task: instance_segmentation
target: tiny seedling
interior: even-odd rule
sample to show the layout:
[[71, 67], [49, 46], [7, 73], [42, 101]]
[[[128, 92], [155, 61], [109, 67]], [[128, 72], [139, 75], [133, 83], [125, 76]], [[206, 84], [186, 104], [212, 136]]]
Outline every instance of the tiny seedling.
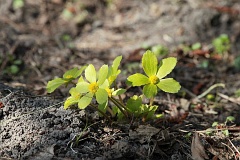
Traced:
[[24, 6], [24, 0], [13, 0], [13, 4], [12, 5], [14, 10], [21, 8]]
[[[94, 107], [99, 113], [110, 121], [113, 120], [108, 116], [109, 114], [113, 117], [117, 116], [118, 120], [123, 120], [132, 119], [132, 115], [136, 118], [140, 118], [144, 121], [151, 119], [158, 118], [163, 115], [155, 113], [158, 107], [157, 105], [153, 105], [154, 99], [159, 90], [170, 93], [177, 93], [181, 87], [179, 83], [172, 78], [164, 78], [173, 70], [177, 63], [177, 59], [173, 57], [166, 58], [161, 60], [159, 65], [156, 55], [152, 52], [148, 50], [143, 54], [142, 61], [142, 65], [145, 75], [140, 73], [135, 73], [127, 78], [128, 83], [132, 86], [143, 86], [143, 94], [139, 96], [135, 95], [123, 102], [121, 95], [125, 93], [127, 89], [119, 88], [117, 87], [116, 82], [117, 76], [122, 72], [118, 68], [121, 62], [122, 56], [118, 56], [113, 62], [112, 67], [105, 64], [97, 71], [94, 66], [90, 64], [79, 69], [75, 68], [68, 71], [64, 74], [62, 78], [56, 78], [48, 82], [47, 87], [47, 91], [50, 93], [62, 85], [74, 84], [74, 86], [69, 90], [70, 96], [66, 100], [64, 104], [64, 109], [68, 109], [71, 106], [77, 104], [79, 109], [84, 109], [87, 107]], [[143, 98], [144, 96], [150, 99], [150, 104], [143, 104]], [[78, 78], [78, 81], [74, 80]]]
[[228, 36], [229, 35], [223, 34], [222, 33], [219, 37], [215, 38], [212, 42], [212, 44], [216, 53], [221, 55], [225, 54], [229, 51], [231, 46], [230, 44], [230, 40]]
[[7, 74], [10, 75], [15, 75], [20, 72], [20, 68], [23, 63], [22, 60], [18, 59], [15, 57], [9, 54], [6, 56], [7, 58], [3, 60], [4, 59], [0, 57], [0, 66], [4, 65], [2, 66], [5, 66], [2, 68], [4, 68], [2, 72], [3, 75]]
[[225, 121], [224, 123], [213, 122], [212, 127], [215, 127], [215, 129], [210, 129], [212, 128], [207, 129], [206, 132], [208, 135], [213, 134], [215, 132], [219, 132], [219, 131], [224, 134], [224, 135], [228, 137], [229, 135], [229, 131], [227, 125], [228, 122], [234, 123], [232, 122], [236, 120], [235, 119], [233, 116], [228, 116]]
[[159, 56], [163, 56], [167, 55], [169, 51], [168, 52], [168, 48], [164, 47], [165, 46], [158, 44], [160, 45], [156, 45], [151, 48], [151, 51], [156, 54], [157, 58]]

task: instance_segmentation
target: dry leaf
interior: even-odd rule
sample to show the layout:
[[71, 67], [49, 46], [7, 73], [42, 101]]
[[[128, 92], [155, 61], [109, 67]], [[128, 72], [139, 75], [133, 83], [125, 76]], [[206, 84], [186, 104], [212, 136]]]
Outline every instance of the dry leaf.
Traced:
[[191, 146], [192, 158], [195, 160], [202, 160], [209, 159], [208, 155], [206, 153], [204, 148], [199, 139], [199, 137], [198, 133], [195, 133], [193, 137]]

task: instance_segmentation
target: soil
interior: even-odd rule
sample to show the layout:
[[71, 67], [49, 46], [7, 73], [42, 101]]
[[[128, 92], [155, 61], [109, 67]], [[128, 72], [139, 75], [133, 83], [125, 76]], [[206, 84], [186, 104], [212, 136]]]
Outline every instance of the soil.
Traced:
[[[14, 0], [0, 0], [0, 7], [0, 128], [0, 159], [93, 159], [97, 160], [112, 159], [169, 159], [173, 160], [190, 159], [239, 159], [240, 155], [240, 101], [236, 93], [240, 87], [240, 73], [235, 60], [240, 52], [240, 2], [236, 0], [215, 0], [211, 1], [203, 0], [167, 0], [163, 1], [153, 0], [121, 0], [115, 1], [95, 0], [89, 1], [85, 0], [73, 1], [55, 0], [47, 1], [41, 0], [37, 1], [25, 0], [22, 7], [13, 7]], [[98, 68], [103, 64], [110, 64], [116, 56], [123, 55], [123, 60], [121, 68], [125, 72], [119, 77], [119, 81], [123, 86], [125, 78], [134, 71], [139, 64], [142, 55], [146, 49], [142, 46], [153, 46], [160, 44], [170, 49], [167, 56], [174, 56], [178, 58], [178, 63], [171, 76], [181, 83], [182, 89], [178, 94], [159, 93], [154, 103], [159, 106], [158, 113], [164, 113], [165, 118], [148, 122], [134, 119], [129, 123], [110, 123], [98, 115], [96, 111], [89, 108], [85, 110], [74, 109], [68, 110], [63, 110], [63, 102], [68, 96], [68, 88], [57, 89], [53, 94], [47, 94], [45, 87], [48, 81], [62, 74], [69, 69], [92, 63]], [[213, 39], [224, 33], [229, 36], [231, 43], [231, 48], [226, 57], [220, 55], [210, 56], [214, 52], [211, 44]], [[183, 46], [190, 46], [199, 41], [203, 47], [198, 51], [185, 51]], [[137, 87], [129, 90], [129, 95], [139, 94], [140, 90]], [[211, 90], [214, 84], [224, 83], [225, 87], [217, 87]], [[231, 115], [236, 119], [232, 122], [225, 119]], [[200, 97], [206, 91], [211, 95]], [[212, 127], [213, 122], [218, 122], [217, 126]], [[207, 67], [203, 67], [204, 62], [208, 62]], [[209, 128], [213, 130], [208, 134]], [[165, 57], [160, 55], [159, 59]], [[213, 99], [209, 98], [212, 94]]]

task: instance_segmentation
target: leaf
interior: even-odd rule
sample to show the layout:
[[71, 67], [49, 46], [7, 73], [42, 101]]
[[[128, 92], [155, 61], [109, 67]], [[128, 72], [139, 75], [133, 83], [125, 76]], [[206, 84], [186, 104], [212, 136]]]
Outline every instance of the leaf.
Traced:
[[100, 88], [105, 89], [109, 87], [109, 83], [107, 79], [103, 82], [105, 83], [103, 83], [98, 87]]
[[139, 86], [144, 85], [149, 83], [149, 81], [148, 77], [142, 74], [138, 73], [134, 74], [128, 77], [127, 80], [131, 82], [132, 82], [132, 86]]
[[191, 146], [192, 158], [196, 160], [202, 160], [209, 159], [208, 155], [206, 153], [204, 148], [199, 139], [199, 137], [198, 133], [195, 132], [195, 133], [192, 140]]
[[69, 107], [70, 106], [78, 103], [78, 100], [77, 100], [71, 96], [69, 97], [68, 97], [66, 101], [64, 103], [64, 109], [68, 109]]
[[91, 64], [86, 68], [85, 72], [85, 76], [88, 81], [92, 83], [92, 82], [96, 82], [96, 72], [95, 67]]
[[98, 85], [99, 85], [103, 84], [106, 79], [107, 79], [108, 71], [108, 66], [107, 65], [103, 65], [99, 70], [98, 75], [98, 83], [97, 81]]
[[201, 48], [201, 43], [197, 42], [198, 43], [195, 43], [191, 46], [192, 50], [196, 50]]
[[128, 100], [126, 106], [130, 111], [135, 112], [139, 110], [139, 108], [142, 104], [142, 99], [139, 97], [135, 95], [129, 99]]
[[81, 98], [80, 99], [78, 102], [78, 108], [80, 109], [84, 109], [91, 103], [93, 95], [92, 93], [87, 93], [86, 95]]
[[56, 79], [49, 81], [46, 88], [48, 93], [51, 93], [60, 86], [66, 82], [61, 78], [56, 78]]
[[180, 90], [181, 86], [180, 86], [179, 82], [178, 82], [172, 78], [166, 78], [168, 79], [164, 79], [160, 80], [160, 81], [157, 85], [160, 89], [166, 92], [171, 93], [176, 93]]
[[[106, 102], [98, 105], [98, 109], [105, 113], [106, 113], [108, 101], [106, 101]], [[100, 112], [98, 113], [101, 115], [102, 115]]]
[[11, 65], [9, 68], [11, 74], [17, 74], [19, 71], [20, 70], [18, 66], [16, 65]]
[[105, 103], [108, 99], [108, 94], [106, 90], [101, 88], [99, 88], [96, 93], [96, 99], [99, 104], [101, 104]]
[[118, 74], [116, 73], [120, 74], [116, 71], [118, 71], [118, 68], [122, 59], [122, 56], [118, 56], [118, 57], [114, 59], [112, 66], [112, 70], [114, 74]]
[[112, 95], [115, 96], [121, 95], [122, 94], [126, 92], [126, 89], [123, 89], [121, 88], [116, 90], [114, 91], [113, 91]]
[[85, 82], [81, 82], [77, 83], [76, 88], [76, 90], [80, 93], [84, 93], [89, 92], [89, 86], [90, 84], [84, 81]]
[[15, 10], [23, 7], [24, 5], [24, 0], [14, 0], [13, 3], [13, 9]]
[[83, 76], [81, 76], [78, 80], [78, 84], [80, 82], [84, 82]]
[[85, 67], [81, 67], [81, 69], [79, 69], [76, 67], [72, 69], [65, 72], [63, 76], [64, 79], [72, 79], [76, 78], [81, 75], [81, 74], [86, 67], [84, 66]]
[[120, 74], [121, 70], [118, 70], [118, 68], [120, 64], [122, 57], [123, 56], [118, 56], [113, 62], [112, 66], [109, 67], [108, 77], [109, 85], [111, 85], [115, 80], [119, 74]]
[[149, 77], [156, 74], [157, 70], [157, 66], [158, 64], [157, 59], [155, 54], [149, 50], [145, 52], [142, 58], [142, 63], [143, 69], [145, 72]]
[[154, 118], [154, 115], [158, 107], [159, 106], [153, 105], [155, 106], [149, 106], [149, 111], [147, 115], [146, 120], [149, 120]]
[[148, 84], [143, 87], [143, 91], [144, 95], [148, 98], [154, 97], [157, 93], [157, 86], [153, 84]]
[[157, 77], [160, 79], [164, 78], [166, 76], [170, 73], [171, 73], [175, 66], [176, 66], [177, 60], [175, 57], [168, 57], [170, 58], [166, 58], [162, 60], [162, 64], [159, 69], [157, 73]]

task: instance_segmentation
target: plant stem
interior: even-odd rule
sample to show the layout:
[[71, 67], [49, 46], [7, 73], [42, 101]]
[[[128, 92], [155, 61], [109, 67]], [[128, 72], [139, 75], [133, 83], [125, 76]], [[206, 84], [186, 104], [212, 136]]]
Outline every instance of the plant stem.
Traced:
[[150, 100], [150, 106], [152, 106], [154, 101], [154, 97], [151, 97]]
[[108, 119], [109, 122], [112, 123], [112, 121], [104, 112], [99, 109], [98, 108], [98, 107], [92, 104], [88, 105], [94, 108], [99, 112], [107, 119]]
[[112, 110], [112, 109], [107, 106], [107, 110], [111, 115], [113, 118], [115, 116]]
[[128, 112], [130, 112], [126, 106], [117, 99], [114, 98], [114, 97], [110, 97], [114, 100], [123, 108]]
[[114, 98], [113, 97], [109, 97], [109, 98], [120, 110], [125, 116], [127, 119], [128, 117], [127, 111], [126, 113], [123, 109], [123, 107], [126, 111], [125, 107], [126, 109], [126, 107]]

